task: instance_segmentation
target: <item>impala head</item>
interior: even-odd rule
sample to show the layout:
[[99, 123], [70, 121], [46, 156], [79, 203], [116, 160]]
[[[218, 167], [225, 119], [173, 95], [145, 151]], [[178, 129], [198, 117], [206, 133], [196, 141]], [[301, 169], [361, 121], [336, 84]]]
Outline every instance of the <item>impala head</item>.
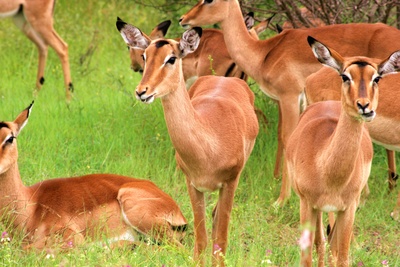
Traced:
[[19, 114], [16, 119], [12, 122], [0, 122], [0, 140], [1, 144], [0, 151], [0, 175], [7, 171], [10, 167], [12, 165], [17, 161], [18, 155], [16, 139], [22, 129], [26, 124], [28, 120], [33, 103]]
[[[195, 51], [199, 45], [202, 29], [200, 28], [194, 28], [184, 32], [179, 42], [171, 39], [159, 39], [152, 41], [150, 45], [146, 45], [144, 41], [137, 40], [139, 41], [137, 42], [143, 44], [142, 48], [145, 49], [143, 56], [145, 64], [142, 80], [136, 89], [136, 98], [143, 102], [152, 103], [156, 97], [162, 97], [179, 87], [180, 82], [184, 83], [182, 71], [182, 60], [186, 55]], [[139, 34], [136, 34], [138, 39], [145, 38]]]
[[153, 40], [160, 38], [163, 38], [166, 34], [170, 25], [171, 25], [171, 20], [164, 21], [157, 25], [152, 31], [149, 36], [148, 36], [142, 32], [137, 28], [125, 22], [118, 17], [117, 18], [116, 26], [127, 46], [130, 54], [131, 64], [131, 69], [135, 72], [143, 73], [143, 69], [144, 65], [143, 57], [144, 49], [138, 47], [137, 43], [135, 43], [135, 39], [136, 31], [139, 30], [146, 40], [148, 44]]
[[314, 54], [321, 63], [336, 70], [340, 75], [342, 79], [342, 98], [347, 114], [357, 119], [361, 119], [365, 121], [371, 121], [375, 116], [378, 103], [378, 82], [384, 75], [397, 72], [399, 71], [400, 63], [400, 51], [395, 52], [383, 61], [379, 61], [364, 57], [358, 57], [344, 58], [337, 52], [321, 43], [309, 36], [308, 41], [312, 49]]
[[235, 0], [200, 0], [193, 8], [189, 10], [186, 14], [182, 15], [179, 21], [180, 25], [185, 28], [200, 26], [205, 25], [210, 25], [219, 23], [228, 17], [228, 11], [229, 1], [237, 1]]

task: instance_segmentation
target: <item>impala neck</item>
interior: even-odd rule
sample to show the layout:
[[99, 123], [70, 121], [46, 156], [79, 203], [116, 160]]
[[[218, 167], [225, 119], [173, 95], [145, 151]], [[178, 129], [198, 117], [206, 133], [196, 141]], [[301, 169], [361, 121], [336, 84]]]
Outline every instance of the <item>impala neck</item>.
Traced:
[[195, 156], [202, 157], [202, 151], [210, 144], [207, 132], [196, 113], [195, 109], [193, 107], [186, 88], [182, 70], [179, 74], [180, 78], [178, 88], [162, 98], [162, 102], [166, 123], [171, 140], [176, 151], [184, 161], [189, 161], [196, 160], [189, 158]]
[[[28, 209], [27, 202], [30, 197], [30, 193], [29, 188], [23, 185], [18, 168], [18, 164], [16, 163], [11, 166], [9, 170], [0, 175], [0, 186], [1, 190], [0, 203], [0, 220], [11, 219], [14, 225], [21, 225], [23, 218], [27, 218]], [[3, 211], [15, 216], [4, 216]]]
[[[348, 115], [342, 107], [337, 126], [329, 142], [328, 148], [321, 158], [321, 162], [325, 168], [327, 177], [331, 177], [332, 185], [336, 185], [341, 186], [347, 184], [347, 181], [355, 168], [354, 167], [359, 159], [360, 147], [363, 135], [364, 122], [358, 120]], [[338, 170], [342, 170], [339, 176], [338, 174]], [[333, 176], [330, 174], [336, 174]]]
[[[220, 23], [224, 36], [225, 43], [229, 53], [235, 63], [239, 65], [243, 71], [257, 81], [257, 69], [251, 68], [251, 66], [260, 66], [262, 62], [263, 58], [260, 58], [260, 49], [258, 46], [259, 41], [252, 37], [248, 31], [244, 22], [239, 3], [237, 0], [229, 0], [229, 7], [228, 16]], [[249, 64], [249, 59], [251, 60], [251, 64]]]

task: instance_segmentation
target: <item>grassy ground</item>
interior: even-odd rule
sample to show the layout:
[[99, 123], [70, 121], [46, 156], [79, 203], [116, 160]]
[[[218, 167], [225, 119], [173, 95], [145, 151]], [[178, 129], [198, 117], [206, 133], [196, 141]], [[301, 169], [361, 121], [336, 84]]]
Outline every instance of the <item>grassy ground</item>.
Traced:
[[[129, 249], [109, 250], [89, 243], [66, 253], [54, 253], [50, 250], [39, 253], [26, 253], [20, 249], [18, 236], [0, 246], [0, 266], [192, 266], [193, 232], [193, 218], [183, 176], [176, 168], [174, 153], [166, 128], [160, 101], [145, 106], [133, 99], [133, 91], [141, 76], [130, 71], [128, 53], [115, 25], [117, 15], [148, 32], [159, 22], [169, 18], [167, 14], [158, 14], [156, 10], [146, 10], [123, 1], [57, 1], [54, 27], [69, 45], [70, 63], [75, 90], [74, 99], [68, 107], [65, 102], [61, 66], [55, 53], [50, 50], [46, 71], [46, 83], [37, 97], [33, 96], [37, 64], [37, 52], [35, 46], [16, 29], [10, 20], [0, 20], [0, 120], [11, 120], [34, 99], [35, 105], [28, 124], [18, 139], [19, 145], [19, 163], [22, 178], [27, 185], [55, 177], [66, 177], [91, 173], [117, 173], [152, 180], [178, 202], [189, 223], [189, 229], [183, 250], [167, 246], [140, 246], [133, 251]], [[279, 193], [280, 181], [272, 177], [276, 144], [277, 109], [275, 105], [253, 84], [256, 97], [256, 104], [266, 115], [268, 123], [263, 123], [252, 155], [244, 171], [236, 194], [230, 229], [229, 244], [226, 262], [228, 266], [297, 266], [299, 259], [299, 248], [297, 244], [300, 235], [298, 198], [294, 193], [288, 203], [282, 209], [274, 209], [272, 205]], [[400, 224], [391, 220], [389, 215], [395, 204], [396, 193], [387, 194], [385, 155], [383, 148], [375, 147], [376, 152], [369, 182], [371, 193], [363, 207], [357, 212], [355, 227], [356, 239], [351, 248], [352, 266], [400, 266]], [[216, 200], [216, 194], [209, 194], [207, 198], [208, 229], [211, 229], [211, 212]], [[7, 231], [5, 225], [0, 225], [0, 232]], [[173, 23], [177, 23], [177, 18], [173, 18]]]

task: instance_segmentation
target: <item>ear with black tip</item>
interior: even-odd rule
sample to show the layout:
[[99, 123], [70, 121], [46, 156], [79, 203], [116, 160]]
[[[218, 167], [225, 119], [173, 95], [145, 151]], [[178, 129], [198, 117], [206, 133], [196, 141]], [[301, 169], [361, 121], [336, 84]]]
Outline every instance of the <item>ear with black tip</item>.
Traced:
[[246, 14], [244, 18], [244, 21], [247, 29], [250, 30], [252, 29], [255, 23], [254, 14], [253, 12], [250, 12]]
[[308, 35], [307, 40], [308, 42], [311, 47], [314, 54], [318, 61], [325, 65], [334, 69], [340, 73], [341, 73], [343, 64], [342, 64], [344, 59], [343, 58], [339, 53], [334, 50], [329, 48], [325, 45], [314, 38]]
[[20, 113], [14, 121], [14, 123], [16, 126], [16, 132], [14, 133], [15, 137], [17, 137], [23, 128], [24, 128], [28, 121], [28, 119], [30, 115], [32, 107], [33, 107], [34, 101], [32, 101], [32, 103], [25, 109]]
[[164, 38], [171, 24], [171, 20], [167, 20], [158, 24], [152, 31], [149, 36], [152, 40], [160, 38]]
[[202, 33], [202, 28], [198, 27], [194, 27], [194, 28], [188, 30], [184, 32], [181, 39], [179, 43], [179, 48], [181, 52], [180, 57], [182, 58], [186, 56], [187, 54], [192, 53], [196, 50], [200, 42], [200, 40]]
[[378, 67], [378, 73], [383, 76], [387, 74], [391, 74], [396, 73], [400, 71], [400, 50], [398, 51], [396, 51], [393, 53], [386, 59], [381, 62]]
[[116, 26], [120, 33], [123, 39], [127, 45], [133, 48], [143, 49], [143, 50], [147, 48], [151, 41], [149, 37], [142, 33], [142, 31], [138, 28], [125, 22], [118, 17], [117, 18]]

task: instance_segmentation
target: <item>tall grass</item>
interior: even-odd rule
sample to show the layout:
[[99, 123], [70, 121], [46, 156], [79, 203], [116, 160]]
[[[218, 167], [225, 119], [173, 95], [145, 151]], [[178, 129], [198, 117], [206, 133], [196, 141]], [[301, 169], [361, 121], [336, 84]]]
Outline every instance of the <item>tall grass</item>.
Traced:
[[[61, 65], [54, 51], [50, 50], [45, 74], [46, 82], [37, 96], [33, 95], [37, 66], [37, 49], [9, 20], [0, 20], [0, 120], [11, 120], [34, 99], [35, 104], [28, 124], [18, 138], [20, 173], [25, 184], [30, 185], [45, 179], [74, 176], [92, 173], [116, 173], [152, 180], [178, 202], [189, 223], [189, 229], [183, 249], [167, 246], [140, 246], [133, 251], [129, 249], [110, 250], [90, 243], [64, 253], [56, 253], [48, 250], [38, 253], [22, 251], [20, 247], [21, 238], [17, 236], [0, 245], [0, 266], [192, 266], [193, 234], [193, 218], [183, 175], [176, 168], [173, 148], [166, 129], [160, 100], [148, 106], [140, 103], [133, 98], [133, 92], [140, 79], [139, 75], [130, 71], [128, 52], [115, 26], [117, 15], [148, 32], [160, 21], [170, 19], [177, 24], [178, 18], [169, 18], [167, 14], [160, 14], [155, 10], [138, 7], [126, 1], [71, 1], [57, 1], [55, 17], [55, 28], [68, 44], [72, 75], [75, 88], [74, 98], [70, 105], [66, 105]], [[227, 266], [296, 266], [299, 261], [299, 249], [297, 243], [300, 235], [298, 198], [294, 194], [283, 208], [275, 209], [272, 205], [279, 193], [280, 181], [272, 178], [276, 147], [277, 107], [253, 83], [252, 88], [256, 96], [256, 104], [268, 118], [268, 123], [262, 123], [254, 150], [243, 173], [236, 193], [230, 228], [229, 244], [226, 259]], [[377, 147], [369, 182], [371, 194], [356, 214], [355, 239], [351, 248], [352, 266], [381, 266], [388, 262], [389, 266], [400, 266], [400, 224], [391, 220], [389, 215], [395, 204], [396, 193], [387, 194], [386, 167], [384, 149]], [[214, 193], [207, 196], [208, 229], [211, 229], [211, 212], [218, 196]], [[10, 230], [4, 225], [0, 225], [1, 232]]]

